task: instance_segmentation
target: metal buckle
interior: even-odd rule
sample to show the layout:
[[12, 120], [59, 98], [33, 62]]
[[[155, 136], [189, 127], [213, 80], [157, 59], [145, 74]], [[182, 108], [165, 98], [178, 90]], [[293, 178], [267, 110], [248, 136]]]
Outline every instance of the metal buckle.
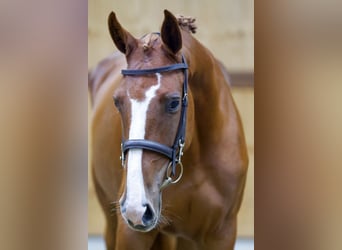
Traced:
[[182, 143], [182, 141], [180, 138], [179, 143], [179, 150], [178, 154], [177, 163], [180, 163], [181, 165], [181, 159], [184, 153], [183, 154], [184, 145], [185, 147], [185, 142]]
[[183, 106], [187, 106], [188, 104], [188, 95], [189, 94], [185, 93], [184, 94], [182, 101]]
[[123, 169], [124, 168], [125, 158], [124, 152], [123, 149], [123, 143], [121, 143], [121, 154], [120, 158]]

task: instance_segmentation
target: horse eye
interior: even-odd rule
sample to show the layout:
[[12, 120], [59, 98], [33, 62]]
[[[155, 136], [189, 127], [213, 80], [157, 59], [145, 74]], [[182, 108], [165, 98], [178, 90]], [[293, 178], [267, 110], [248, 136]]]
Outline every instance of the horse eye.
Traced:
[[117, 109], [120, 109], [120, 102], [118, 98], [113, 97], [114, 102], [114, 106], [115, 105]]
[[175, 97], [171, 98], [167, 103], [167, 105], [166, 109], [168, 113], [174, 113], [179, 109], [180, 99], [179, 97]]

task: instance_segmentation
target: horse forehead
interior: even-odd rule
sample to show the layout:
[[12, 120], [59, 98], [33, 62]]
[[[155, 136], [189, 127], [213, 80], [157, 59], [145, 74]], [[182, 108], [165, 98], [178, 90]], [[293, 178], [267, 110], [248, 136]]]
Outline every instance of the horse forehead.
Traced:
[[172, 60], [167, 56], [165, 51], [163, 48], [163, 43], [161, 38], [159, 34], [155, 33], [148, 33], [138, 40], [138, 45], [128, 57], [128, 63], [132, 68], [137, 69], [141, 69], [145, 67], [157, 67], [168, 64], [172, 63]]
[[145, 100], [146, 99], [146, 95], [153, 86], [159, 85], [155, 92], [154, 91], [154, 96], [157, 95], [157, 91], [161, 88], [162, 83], [161, 78], [162, 78], [160, 74], [154, 74], [153, 77], [141, 77], [136, 81], [130, 83], [128, 88], [127, 91], [127, 95], [128, 95], [130, 99], [135, 100], [140, 102]]
[[131, 99], [139, 101], [143, 101], [146, 96], [146, 92], [153, 86], [158, 84], [160, 85], [156, 91], [154, 95], [163, 95], [170, 92], [181, 91], [181, 87], [184, 80], [184, 75], [180, 70], [179, 72], [175, 71], [175, 72], [165, 74], [159, 73], [149, 75], [145, 75], [137, 77], [133, 77], [126, 80], [124, 84], [126, 91], [126, 95]]

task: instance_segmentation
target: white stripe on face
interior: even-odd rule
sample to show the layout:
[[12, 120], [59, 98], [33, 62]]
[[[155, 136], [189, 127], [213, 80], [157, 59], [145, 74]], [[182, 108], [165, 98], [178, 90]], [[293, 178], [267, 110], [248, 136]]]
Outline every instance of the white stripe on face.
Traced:
[[[142, 206], [145, 201], [145, 193], [142, 170], [142, 149], [131, 149], [128, 151], [127, 166], [127, 172], [126, 195], [127, 209], [133, 209], [133, 205], [137, 209]], [[146, 118], [149, 105], [151, 101], [156, 95], [156, 93], [159, 88], [161, 84], [161, 75], [158, 73], [156, 73], [157, 79], [157, 85], [153, 85], [147, 90], [145, 94], [145, 99], [142, 101], [138, 101], [130, 98], [131, 106], [131, 123], [129, 133], [129, 140], [134, 139], [144, 139], [145, 135]]]

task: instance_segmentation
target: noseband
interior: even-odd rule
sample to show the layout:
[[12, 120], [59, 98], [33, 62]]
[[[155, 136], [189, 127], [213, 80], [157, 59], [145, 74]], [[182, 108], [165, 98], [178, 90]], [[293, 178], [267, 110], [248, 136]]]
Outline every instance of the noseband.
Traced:
[[[178, 182], [182, 174], [183, 168], [181, 160], [185, 143], [186, 118], [187, 116], [188, 94], [187, 86], [188, 84], [188, 66], [185, 59], [182, 54], [182, 63], [179, 63], [161, 67], [148, 69], [136, 70], [122, 70], [122, 74], [125, 76], [137, 76], [153, 74], [166, 72], [178, 70], [183, 70], [184, 74], [182, 101], [181, 112], [180, 119], [176, 136], [173, 144], [171, 147], [154, 141], [142, 139], [124, 140], [123, 138], [121, 145], [121, 161], [123, 167], [124, 165], [126, 152], [130, 149], [143, 149], [153, 151], [163, 155], [170, 159], [170, 162], [166, 171], [167, 178], [163, 183], [161, 188], [163, 188], [169, 184], [172, 183]], [[181, 172], [179, 177], [175, 180], [171, 179], [169, 168], [172, 167], [171, 175], [175, 177], [176, 171], [176, 165], [179, 164], [181, 168]]]

